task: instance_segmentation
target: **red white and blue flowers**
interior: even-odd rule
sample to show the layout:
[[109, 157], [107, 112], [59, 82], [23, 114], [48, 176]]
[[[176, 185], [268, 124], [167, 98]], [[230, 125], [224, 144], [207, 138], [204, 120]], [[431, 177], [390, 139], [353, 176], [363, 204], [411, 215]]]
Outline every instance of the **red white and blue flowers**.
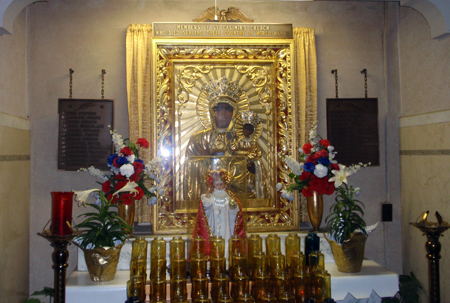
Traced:
[[347, 177], [357, 172], [361, 168], [371, 164], [363, 164], [361, 163], [347, 167], [339, 163], [334, 159], [337, 153], [329, 141], [320, 137], [317, 132], [317, 124], [315, 123], [311, 128], [309, 135], [309, 142], [305, 144], [298, 150], [300, 162], [298, 162], [294, 159], [289, 157], [285, 157], [285, 162], [292, 172], [288, 176], [296, 181], [285, 190], [281, 183], [277, 184], [277, 190], [281, 190], [282, 197], [292, 201], [294, 198], [293, 190], [300, 190], [305, 197], [312, 197], [314, 191], [320, 194], [332, 195], [336, 189], [342, 185], [342, 183], [347, 183]]
[[[139, 157], [139, 151], [140, 149], [149, 147], [149, 142], [143, 138], [139, 138], [136, 143], [129, 142], [129, 139], [122, 139], [121, 135], [110, 129], [114, 146], [115, 153], [109, 156], [107, 161], [110, 172], [106, 173], [92, 166], [88, 168], [83, 168], [79, 171], [87, 171], [102, 182], [97, 182], [102, 185], [102, 190], [106, 198], [114, 204], [122, 203], [127, 205], [131, 204], [136, 200], [140, 200], [147, 195], [149, 205], [155, 204], [157, 200], [157, 194], [162, 195], [164, 192], [164, 186], [158, 177], [161, 173], [164, 167], [161, 158], [157, 157], [145, 165]], [[131, 184], [134, 190], [129, 190]], [[119, 190], [121, 194], [114, 194]], [[121, 189], [129, 189], [125, 191], [121, 191]]]

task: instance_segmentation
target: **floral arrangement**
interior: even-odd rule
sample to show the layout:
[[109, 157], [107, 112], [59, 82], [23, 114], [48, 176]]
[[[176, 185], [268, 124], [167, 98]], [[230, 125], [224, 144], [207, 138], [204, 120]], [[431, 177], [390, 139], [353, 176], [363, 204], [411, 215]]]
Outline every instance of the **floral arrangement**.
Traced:
[[314, 123], [309, 133], [309, 142], [303, 145], [299, 150], [299, 157], [301, 162], [297, 162], [295, 159], [288, 157], [285, 158], [285, 162], [292, 171], [288, 176], [296, 181], [286, 189], [282, 189], [283, 187], [281, 183], [277, 183], [277, 190], [281, 191], [283, 197], [292, 201], [294, 198], [293, 190], [300, 190], [305, 197], [312, 197], [314, 191], [320, 194], [332, 195], [336, 189], [342, 185], [342, 183], [347, 183], [347, 177], [357, 172], [361, 167], [365, 167], [371, 163], [365, 164], [360, 163], [347, 167], [334, 160], [336, 152], [328, 140], [321, 138], [317, 131], [317, 123]]
[[[164, 185], [158, 177], [161, 173], [163, 169], [162, 159], [159, 157], [155, 158], [145, 165], [139, 157], [139, 151], [140, 149], [149, 147], [149, 142], [143, 138], [139, 138], [135, 144], [126, 139], [122, 139], [122, 136], [110, 128], [115, 153], [108, 157], [107, 165], [110, 167], [110, 172], [106, 173], [92, 166], [88, 168], [82, 168], [78, 171], [86, 171], [91, 175], [97, 178], [102, 186], [102, 191], [107, 200], [113, 204], [117, 204], [121, 203], [129, 205], [147, 195], [149, 205], [156, 204], [157, 198], [157, 193], [160, 195], [164, 193]], [[124, 188], [127, 188], [131, 181], [135, 186], [133, 191], [123, 191], [116, 195], [114, 193]], [[96, 204], [101, 204], [98, 193]], [[146, 184], [150, 185], [148, 189]]]

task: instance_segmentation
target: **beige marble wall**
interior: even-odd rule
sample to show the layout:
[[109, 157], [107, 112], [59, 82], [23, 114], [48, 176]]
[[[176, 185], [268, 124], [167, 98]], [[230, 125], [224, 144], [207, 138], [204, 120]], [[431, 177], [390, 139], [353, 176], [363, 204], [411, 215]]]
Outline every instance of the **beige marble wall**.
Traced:
[[30, 134], [28, 120], [0, 113], [0, 202], [1, 206], [0, 217], [0, 282], [1, 301], [18, 302], [28, 297], [29, 273], [29, 223], [30, 209], [29, 205], [30, 197]]
[[[426, 239], [421, 232], [408, 223], [415, 221], [422, 212], [429, 210], [432, 214], [429, 220], [436, 221], [434, 214], [435, 210], [450, 220], [450, 206], [449, 202], [450, 184], [450, 103], [448, 102], [450, 94], [450, 39], [436, 40], [430, 39], [430, 29], [424, 18], [415, 10], [408, 8], [403, 8], [400, 15], [399, 32], [402, 108], [402, 116], [400, 120], [401, 163], [402, 225], [402, 240], [404, 248], [403, 259], [403, 272], [409, 274], [412, 270], [428, 291], [428, 269], [425, 245]], [[440, 239], [442, 244], [441, 258], [441, 302], [450, 302], [450, 290], [447, 285], [446, 277], [450, 274], [450, 232]], [[424, 292], [421, 297], [427, 297]]]

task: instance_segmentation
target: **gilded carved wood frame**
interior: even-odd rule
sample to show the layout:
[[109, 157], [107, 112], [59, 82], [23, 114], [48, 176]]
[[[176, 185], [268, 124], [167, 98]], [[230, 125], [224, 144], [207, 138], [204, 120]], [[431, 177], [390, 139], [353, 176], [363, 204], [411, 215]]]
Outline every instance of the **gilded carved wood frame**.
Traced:
[[[186, 205], [178, 200], [179, 183], [187, 176], [182, 170], [183, 162], [183, 151], [186, 146], [185, 136], [191, 135], [194, 130], [201, 128], [202, 119], [194, 109], [201, 106], [201, 88], [208, 80], [226, 77], [236, 81], [245, 88], [246, 96], [241, 102], [240, 110], [254, 110], [267, 121], [259, 142], [266, 154], [265, 164], [270, 171], [268, 175], [270, 192], [268, 203], [262, 205], [243, 207], [247, 217], [247, 232], [272, 230], [294, 230], [299, 228], [299, 207], [297, 198], [293, 203], [281, 197], [274, 187], [278, 182], [289, 184], [289, 172], [284, 160], [284, 156], [293, 156], [292, 152], [298, 149], [295, 133], [298, 126], [293, 116], [296, 111], [293, 96], [293, 39], [226, 40], [218, 39], [152, 39], [153, 68], [152, 103], [153, 113], [151, 118], [154, 130], [152, 135], [153, 149], [158, 156], [163, 156], [166, 169], [163, 178], [166, 182], [165, 192], [151, 210], [154, 234], [180, 234], [187, 233], [193, 228], [198, 204]], [[180, 125], [196, 125], [185, 129]]]

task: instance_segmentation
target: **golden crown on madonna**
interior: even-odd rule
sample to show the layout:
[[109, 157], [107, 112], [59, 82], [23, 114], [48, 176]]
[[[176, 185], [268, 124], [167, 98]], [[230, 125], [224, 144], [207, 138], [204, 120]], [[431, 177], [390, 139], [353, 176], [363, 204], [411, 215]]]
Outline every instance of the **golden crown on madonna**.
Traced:
[[208, 100], [212, 101], [221, 97], [227, 97], [237, 101], [242, 94], [245, 90], [240, 87], [238, 83], [228, 79], [227, 80], [225, 76], [215, 80], [211, 79], [210, 82], [202, 86], [202, 89], [206, 92]]

